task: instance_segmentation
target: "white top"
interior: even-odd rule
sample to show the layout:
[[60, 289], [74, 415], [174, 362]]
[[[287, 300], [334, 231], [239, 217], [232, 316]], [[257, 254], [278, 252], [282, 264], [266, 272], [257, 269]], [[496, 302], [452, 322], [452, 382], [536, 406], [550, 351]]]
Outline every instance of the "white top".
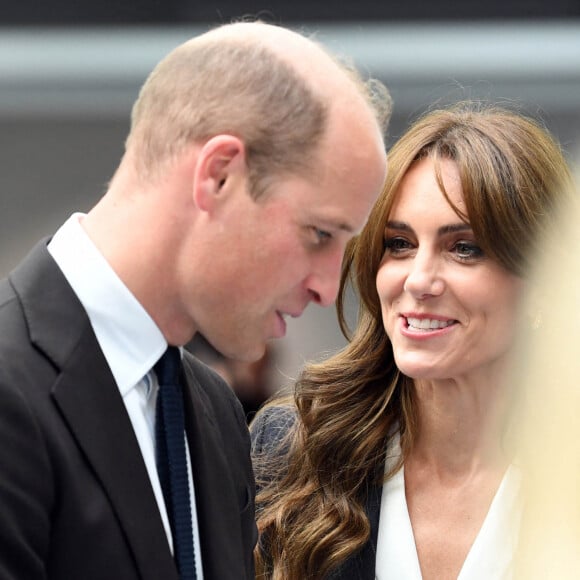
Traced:
[[[77, 213], [71, 216], [56, 233], [48, 245], [48, 250], [54, 259], [85, 309], [99, 344], [120, 392], [136, 436], [158, 505], [170, 548], [173, 552], [172, 535], [157, 471], [155, 457], [155, 409], [158, 387], [157, 378], [152, 368], [166, 350], [167, 343], [160, 330], [149, 315], [117, 275], [89, 238], [80, 224], [83, 214]], [[200, 543], [189, 449], [187, 454], [197, 578], [203, 580]]]
[[[458, 576], [458, 580], [510, 580], [512, 576], [512, 559], [516, 548], [518, 531], [522, 507], [519, 495], [521, 474], [517, 468], [513, 465], [508, 468], [496, 493], [480, 530], [465, 560]], [[405, 495], [404, 466], [390, 479], [383, 486], [377, 545], [376, 580], [422, 580], [421, 572]], [[393, 464], [400, 452], [398, 437], [395, 443], [394, 455], [388, 458], [386, 467]]]

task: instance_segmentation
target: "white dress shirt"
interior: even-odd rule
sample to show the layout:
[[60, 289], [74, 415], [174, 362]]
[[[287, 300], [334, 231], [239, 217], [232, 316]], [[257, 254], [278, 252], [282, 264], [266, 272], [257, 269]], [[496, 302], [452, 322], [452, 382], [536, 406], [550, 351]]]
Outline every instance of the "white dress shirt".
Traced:
[[[56, 233], [47, 247], [86, 311], [98, 342], [118, 387], [134, 430], [153, 489], [170, 547], [173, 552], [172, 535], [157, 471], [155, 457], [155, 409], [158, 387], [157, 378], [152, 368], [166, 350], [167, 343], [160, 330], [149, 315], [117, 275], [89, 238], [80, 224], [84, 214], [76, 213], [71, 216]], [[200, 543], [189, 449], [187, 454], [197, 578], [203, 580]]]
[[[508, 580], [512, 578], [512, 561], [516, 549], [518, 530], [522, 507], [519, 495], [521, 475], [517, 467], [512, 464], [507, 470], [496, 493], [480, 530], [465, 559], [457, 580]], [[422, 580], [421, 572], [405, 495], [404, 466], [383, 485], [377, 545], [376, 580]], [[398, 436], [387, 461], [387, 470], [400, 455]]]

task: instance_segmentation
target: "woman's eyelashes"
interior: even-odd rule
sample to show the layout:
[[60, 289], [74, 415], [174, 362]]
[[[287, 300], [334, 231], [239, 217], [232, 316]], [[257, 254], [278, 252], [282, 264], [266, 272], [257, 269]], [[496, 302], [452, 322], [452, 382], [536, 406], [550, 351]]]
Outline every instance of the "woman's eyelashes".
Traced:
[[384, 241], [384, 247], [385, 251], [394, 256], [406, 253], [414, 247], [406, 238], [399, 236], [394, 236], [390, 237], [386, 237]]
[[[454, 240], [442, 246], [444, 250], [448, 252], [458, 259], [463, 262], [476, 261], [485, 257], [484, 251], [475, 241], [467, 240]], [[417, 248], [417, 244], [404, 236], [396, 235], [385, 236], [384, 245], [385, 253], [393, 257], [406, 257]]]
[[458, 258], [464, 261], [468, 261], [479, 260], [485, 256], [484, 252], [480, 246], [476, 243], [471, 241], [460, 240], [460, 241], [455, 242], [452, 248], [453, 252], [457, 255]]

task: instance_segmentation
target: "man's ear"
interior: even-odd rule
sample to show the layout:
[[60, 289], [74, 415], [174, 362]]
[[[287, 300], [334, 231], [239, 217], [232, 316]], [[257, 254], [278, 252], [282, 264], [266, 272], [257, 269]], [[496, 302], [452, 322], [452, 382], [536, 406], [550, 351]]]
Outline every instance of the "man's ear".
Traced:
[[205, 212], [211, 210], [216, 202], [221, 201], [222, 197], [231, 189], [230, 185], [241, 179], [245, 178], [246, 170], [245, 146], [242, 140], [232, 135], [219, 135], [209, 139], [202, 147], [198, 154], [193, 177], [193, 193], [195, 205]]

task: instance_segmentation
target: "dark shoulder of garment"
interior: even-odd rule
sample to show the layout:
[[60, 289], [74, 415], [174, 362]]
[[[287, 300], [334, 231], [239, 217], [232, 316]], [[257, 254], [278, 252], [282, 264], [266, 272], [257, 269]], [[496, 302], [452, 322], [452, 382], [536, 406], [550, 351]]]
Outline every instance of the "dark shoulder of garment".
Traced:
[[297, 410], [290, 406], [271, 406], [260, 411], [250, 425], [251, 445], [251, 452], [257, 487], [259, 489], [265, 484], [270, 482], [276, 477], [280, 477], [285, 470], [287, 463], [287, 457], [289, 452], [292, 432], [297, 420]]
[[250, 428], [252, 455], [261, 455], [273, 453], [278, 454], [281, 450], [281, 446], [285, 447], [283, 444], [294, 425], [297, 419], [297, 413], [295, 408], [288, 406], [272, 406], [262, 410], [251, 423]]

